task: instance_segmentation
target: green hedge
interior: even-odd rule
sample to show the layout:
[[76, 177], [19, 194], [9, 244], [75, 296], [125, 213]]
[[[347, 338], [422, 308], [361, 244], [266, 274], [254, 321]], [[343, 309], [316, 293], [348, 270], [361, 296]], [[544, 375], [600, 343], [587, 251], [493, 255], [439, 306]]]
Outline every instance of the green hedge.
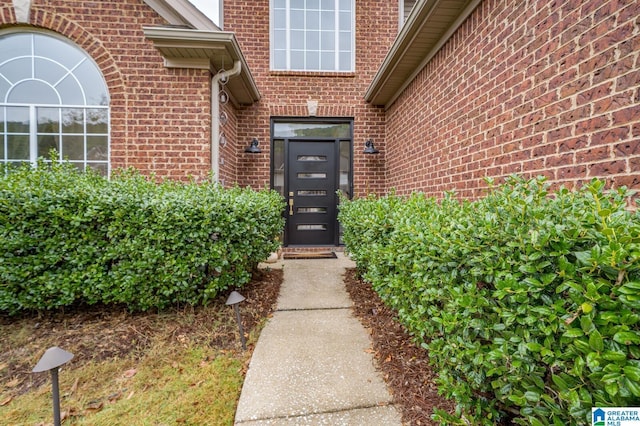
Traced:
[[457, 401], [457, 419], [438, 411], [434, 417], [446, 424], [494, 424], [504, 420], [524, 425], [557, 425], [590, 424], [591, 406], [640, 406], [640, 216], [625, 209], [629, 194], [623, 189], [606, 192], [602, 181], [594, 180], [577, 192], [561, 189], [551, 194], [542, 177], [526, 181], [515, 176], [477, 202], [460, 202], [448, 193], [440, 202], [417, 193], [405, 198], [394, 196], [341, 201], [339, 218], [343, 226], [346, 247], [368, 281], [428, 352], [438, 374], [439, 391]]
[[77, 303], [106, 303], [125, 304], [132, 310], [160, 309], [176, 303], [202, 304], [228, 287], [239, 287], [249, 281], [253, 267], [276, 249], [283, 226], [281, 197], [273, 191], [255, 191], [248, 189], [224, 189], [213, 183], [202, 184], [167, 182], [158, 184], [132, 171], [121, 172], [109, 180], [90, 173], [78, 173], [72, 165], [41, 165], [37, 168], [25, 167], [0, 176], [0, 311], [11, 314], [26, 310], [52, 309]]

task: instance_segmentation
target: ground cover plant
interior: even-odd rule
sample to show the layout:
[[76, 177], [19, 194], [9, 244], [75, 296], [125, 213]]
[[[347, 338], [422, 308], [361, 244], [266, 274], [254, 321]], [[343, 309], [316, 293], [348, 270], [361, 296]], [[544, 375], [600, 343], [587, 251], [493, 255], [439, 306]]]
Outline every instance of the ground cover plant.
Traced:
[[476, 201], [459, 201], [450, 193], [440, 201], [419, 194], [341, 201], [340, 215], [346, 247], [364, 277], [393, 310], [418, 343], [427, 349], [435, 370], [440, 391], [457, 402], [456, 415], [436, 410], [435, 418], [446, 424], [509, 424], [556, 425], [589, 424], [592, 406], [640, 406], [640, 216], [626, 209], [629, 194], [623, 188], [606, 192], [604, 183], [596, 179], [575, 192], [563, 188], [551, 193], [543, 178], [527, 180], [513, 177], [504, 185], [492, 188], [488, 196]]
[[50, 374], [30, 372], [47, 348], [56, 345], [74, 354], [74, 358], [60, 370], [61, 411], [64, 425], [153, 425], [157, 424], [232, 425], [238, 398], [253, 348], [263, 324], [274, 308], [282, 278], [282, 270], [258, 269], [241, 291], [246, 300], [241, 306], [242, 322], [247, 335], [248, 351], [242, 351], [233, 309], [224, 304], [227, 294], [221, 294], [205, 306], [190, 306], [135, 313], [102, 305], [26, 314], [16, 317], [0, 316], [0, 417], [2, 425], [52, 425]]
[[36, 169], [29, 165], [7, 173], [0, 173], [0, 312], [11, 314], [27, 311], [56, 309], [77, 304], [103, 304], [126, 305], [131, 312], [165, 308], [179, 304], [204, 304], [231, 286], [240, 287], [249, 281], [252, 269], [278, 247], [278, 239], [283, 227], [281, 196], [272, 191], [235, 188], [225, 189], [213, 182], [183, 183], [167, 181], [159, 183], [130, 170], [115, 172], [110, 180], [90, 173], [81, 173], [69, 164], [47, 164], [42, 161]]

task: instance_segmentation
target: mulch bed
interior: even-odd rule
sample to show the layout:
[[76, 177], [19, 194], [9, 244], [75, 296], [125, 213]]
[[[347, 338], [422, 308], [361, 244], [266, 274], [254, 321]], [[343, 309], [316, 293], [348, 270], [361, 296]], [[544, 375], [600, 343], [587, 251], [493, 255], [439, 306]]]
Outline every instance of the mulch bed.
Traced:
[[439, 425], [430, 418], [435, 407], [453, 414], [454, 402], [439, 396], [434, 381], [436, 376], [430, 364], [427, 351], [412, 344], [412, 338], [398, 322], [396, 314], [384, 304], [368, 284], [359, 279], [355, 269], [348, 269], [345, 275], [346, 288], [354, 304], [354, 313], [370, 333], [373, 344], [374, 356], [387, 384], [392, 392], [394, 404], [401, 410], [403, 423], [410, 425]]

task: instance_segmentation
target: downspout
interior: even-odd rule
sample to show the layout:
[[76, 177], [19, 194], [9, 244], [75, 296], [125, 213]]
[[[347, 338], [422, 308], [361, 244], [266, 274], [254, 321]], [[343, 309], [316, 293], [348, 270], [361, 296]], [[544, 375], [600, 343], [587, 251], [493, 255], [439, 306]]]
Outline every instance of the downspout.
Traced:
[[234, 64], [233, 68], [226, 71], [215, 73], [212, 78], [211, 97], [212, 120], [211, 121], [211, 170], [213, 174], [213, 179], [216, 183], [220, 181], [219, 171], [220, 151], [219, 139], [220, 135], [220, 103], [219, 99], [220, 91], [219, 82], [224, 79], [228, 79], [241, 73], [241, 61], [237, 60]]

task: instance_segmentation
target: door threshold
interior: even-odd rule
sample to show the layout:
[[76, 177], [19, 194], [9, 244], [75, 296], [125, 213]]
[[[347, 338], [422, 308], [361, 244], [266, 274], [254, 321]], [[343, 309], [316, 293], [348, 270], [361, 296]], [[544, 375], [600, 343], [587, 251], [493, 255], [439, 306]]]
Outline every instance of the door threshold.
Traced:
[[285, 252], [283, 255], [283, 259], [287, 260], [296, 259], [337, 259], [335, 252], [288, 252], [290, 253]]

